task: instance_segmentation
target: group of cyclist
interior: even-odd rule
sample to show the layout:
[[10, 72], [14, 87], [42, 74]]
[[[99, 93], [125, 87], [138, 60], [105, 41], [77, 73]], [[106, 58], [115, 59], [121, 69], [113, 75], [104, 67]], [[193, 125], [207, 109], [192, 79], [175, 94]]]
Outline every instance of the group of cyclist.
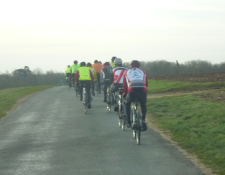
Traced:
[[[140, 69], [140, 65], [139, 61], [135, 60], [132, 61], [128, 70], [125, 66], [123, 66], [122, 58], [118, 58], [114, 56], [111, 60], [111, 62], [106, 62], [102, 65], [101, 61], [95, 60], [94, 64], [82, 62], [78, 66], [78, 61], [75, 60], [73, 65], [67, 67], [65, 73], [68, 78], [71, 77], [73, 81], [76, 85], [76, 87], [80, 87], [80, 100], [83, 100], [82, 97], [83, 86], [87, 87], [86, 88], [88, 100], [88, 108], [91, 108], [91, 92], [94, 97], [95, 93], [95, 81], [96, 83], [98, 92], [100, 95], [102, 84], [103, 86], [103, 91], [104, 97], [103, 102], [107, 102], [107, 88], [110, 87], [111, 92], [114, 94], [119, 91], [119, 88], [123, 88], [124, 93], [122, 95], [124, 99], [126, 112], [125, 123], [129, 129], [131, 126], [130, 114], [131, 108], [131, 104], [136, 97], [139, 100], [141, 108], [142, 114], [142, 129], [144, 132], [147, 128], [145, 120], [146, 114], [147, 90], [148, 84], [147, 75], [144, 71]], [[118, 112], [118, 107], [117, 103], [116, 98], [113, 99], [114, 111]]]

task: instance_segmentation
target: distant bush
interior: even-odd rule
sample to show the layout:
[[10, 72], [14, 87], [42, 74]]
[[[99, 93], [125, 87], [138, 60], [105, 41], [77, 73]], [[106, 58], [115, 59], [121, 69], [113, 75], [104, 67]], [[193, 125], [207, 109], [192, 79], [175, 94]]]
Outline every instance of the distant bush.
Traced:
[[29, 86], [33, 86], [52, 85], [50, 86], [63, 85], [65, 82], [65, 78], [64, 73], [59, 72], [55, 72], [51, 70], [44, 73], [43, 72], [41, 69], [36, 69], [33, 71], [30, 70], [29, 67], [25, 66], [24, 69], [18, 69], [14, 71], [11, 73], [5, 72], [7, 73], [0, 74], [0, 91], [1, 89], [12, 88]]

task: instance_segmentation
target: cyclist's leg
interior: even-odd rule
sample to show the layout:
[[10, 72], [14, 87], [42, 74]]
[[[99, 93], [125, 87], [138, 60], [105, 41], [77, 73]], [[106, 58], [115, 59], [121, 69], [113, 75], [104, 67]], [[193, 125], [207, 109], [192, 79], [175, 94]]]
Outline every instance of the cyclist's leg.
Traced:
[[82, 102], [83, 98], [83, 82], [81, 81], [79, 81], [80, 89], [80, 99]]
[[72, 82], [73, 84], [71, 85], [75, 86], [75, 74], [73, 74], [75, 73], [71, 74]]
[[90, 91], [91, 85], [91, 81], [86, 81], [86, 90], [88, 102], [88, 108], [91, 108], [91, 98]]
[[93, 80], [92, 84], [91, 89], [92, 87], [92, 94], [94, 97], [95, 93], [95, 82]]
[[142, 114], [142, 120], [145, 121], [146, 114], [147, 110], [146, 104], [147, 100], [147, 93], [146, 92], [142, 92], [141, 94], [140, 92], [139, 100], [141, 108]]
[[125, 121], [129, 126], [131, 123], [130, 116], [131, 118], [130, 114], [131, 110], [131, 103], [133, 99], [132, 98], [133, 94], [129, 92], [126, 97], [126, 102], [125, 106], [126, 104], [125, 110], [126, 108], [126, 112], [127, 120]]
[[113, 103], [112, 105], [116, 104], [115, 103], [115, 84], [113, 82], [110, 89], [111, 89], [111, 92], [113, 100], [112, 99]]
[[107, 87], [109, 86], [109, 82], [105, 81], [104, 84], [104, 98], [103, 102], [106, 102], [107, 92]]
[[97, 73], [97, 77], [98, 89], [99, 93], [101, 93], [101, 89], [100, 78], [100, 73]]

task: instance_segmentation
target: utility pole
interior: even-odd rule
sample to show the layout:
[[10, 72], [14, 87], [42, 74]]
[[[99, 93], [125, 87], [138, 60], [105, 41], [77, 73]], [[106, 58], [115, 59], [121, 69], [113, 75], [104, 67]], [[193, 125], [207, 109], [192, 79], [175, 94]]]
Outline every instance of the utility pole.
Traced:
[[177, 67], [177, 75], [180, 75], [180, 70], [178, 61], [176, 59]]

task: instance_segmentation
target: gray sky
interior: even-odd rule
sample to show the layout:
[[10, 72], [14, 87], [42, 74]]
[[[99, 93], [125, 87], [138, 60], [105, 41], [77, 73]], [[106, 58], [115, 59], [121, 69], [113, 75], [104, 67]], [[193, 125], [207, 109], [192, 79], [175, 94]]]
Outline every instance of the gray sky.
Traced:
[[40, 0], [36, 1], [32, 0], [6, 0], [0, 2], [0, 72], [11, 71], [28, 65], [32, 71], [36, 68], [40, 68], [44, 71], [49, 70], [60, 71], [64, 72], [67, 66], [72, 64], [74, 60], [90, 62], [93, 63], [93, 60], [110, 61], [112, 56], [118, 56], [126, 62], [136, 59], [143, 61], [166, 60], [172, 62], [177, 60], [181, 63], [192, 60], [205, 60], [214, 63], [220, 63], [225, 61], [225, 0], [160, 0], [156, 1], [150, 0], [94, 0]]

